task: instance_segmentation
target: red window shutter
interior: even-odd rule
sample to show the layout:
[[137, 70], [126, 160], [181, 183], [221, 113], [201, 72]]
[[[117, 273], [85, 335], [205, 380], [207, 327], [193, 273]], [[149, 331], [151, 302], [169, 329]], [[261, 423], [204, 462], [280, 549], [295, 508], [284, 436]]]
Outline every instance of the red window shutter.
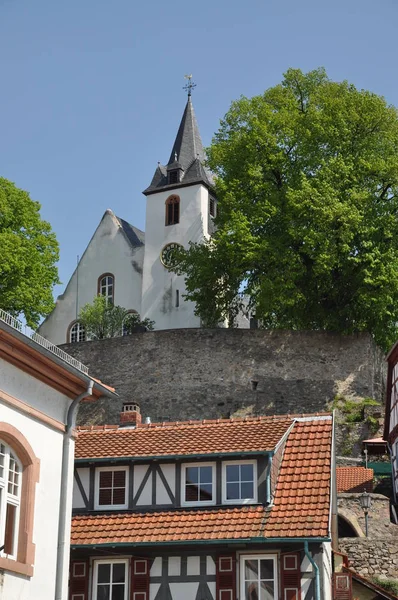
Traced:
[[281, 555], [281, 583], [282, 589], [281, 600], [301, 600], [301, 565], [300, 552], [284, 554]]
[[352, 600], [352, 579], [350, 573], [333, 573], [333, 600]]
[[69, 595], [69, 600], [88, 600], [89, 569], [89, 560], [75, 560], [71, 561], [70, 568]]
[[236, 600], [236, 558], [234, 553], [229, 555], [223, 555], [218, 557], [216, 563], [216, 600]]
[[131, 581], [130, 600], [149, 600], [149, 591], [150, 569], [150, 564], [148, 559], [137, 559], [133, 558], [131, 565]]

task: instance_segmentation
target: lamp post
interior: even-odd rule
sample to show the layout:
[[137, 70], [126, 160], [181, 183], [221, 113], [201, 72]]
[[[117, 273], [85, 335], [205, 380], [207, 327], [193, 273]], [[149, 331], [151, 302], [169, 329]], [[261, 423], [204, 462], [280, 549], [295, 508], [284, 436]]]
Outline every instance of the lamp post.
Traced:
[[368, 512], [370, 508], [371, 504], [371, 496], [364, 490], [360, 497], [360, 504], [362, 509], [363, 509], [365, 517], [365, 534], [367, 538], [368, 536]]

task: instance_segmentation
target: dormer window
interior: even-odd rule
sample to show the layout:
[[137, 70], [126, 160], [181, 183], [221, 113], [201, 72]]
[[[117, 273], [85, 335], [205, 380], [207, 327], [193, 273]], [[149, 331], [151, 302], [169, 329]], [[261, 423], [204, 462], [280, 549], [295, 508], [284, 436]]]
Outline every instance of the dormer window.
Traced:
[[257, 502], [257, 494], [256, 485], [257, 477], [255, 461], [241, 461], [237, 462], [229, 462], [223, 463], [223, 503], [239, 504], [252, 503]]
[[195, 505], [210, 505], [215, 504], [216, 499], [215, 494], [215, 463], [202, 463], [198, 465], [192, 464], [186, 464], [182, 465], [182, 506]]
[[125, 509], [128, 505], [127, 501], [128, 479], [128, 471], [127, 467], [103, 467], [96, 470], [95, 510], [102, 509]]
[[178, 183], [179, 181], [179, 170], [173, 170], [168, 173], [168, 179], [169, 179], [168, 183], [171, 184]]
[[166, 201], [166, 220], [165, 222], [166, 226], [177, 224], [179, 223], [179, 218], [180, 212], [179, 208], [180, 204], [180, 198], [176, 195], [171, 195]]

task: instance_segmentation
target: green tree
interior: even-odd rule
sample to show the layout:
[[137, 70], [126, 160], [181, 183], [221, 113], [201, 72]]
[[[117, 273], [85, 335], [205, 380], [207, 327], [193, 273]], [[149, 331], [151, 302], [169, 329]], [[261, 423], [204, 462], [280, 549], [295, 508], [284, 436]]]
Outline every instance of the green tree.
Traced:
[[106, 300], [105, 296], [96, 296], [91, 304], [89, 303], [83, 306], [79, 314], [79, 321], [84, 325], [87, 337], [93, 340], [123, 336], [123, 332], [130, 333], [138, 326], [145, 327], [153, 330], [154, 322], [147, 319], [141, 321], [138, 313], [131, 313], [121, 306], [116, 306]]
[[246, 294], [257, 317], [266, 328], [323, 329], [349, 333], [368, 330], [385, 350], [397, 338], [398, 306], [398, 112], [381, 97], [367, 91], [359, 90], [347, 82], [337, 83], [329, 80], [323, 68], [307, 73], [291, 69], [285, 75], [282, 83], [251, 99], [243, 97], [233, 103], [223, 120], [208, 152], [208, 164], [217, 177], [216, 188], [218, 199], [217, 231], [211, 240], [200, 246], [194, 244], [181, 256], [178, 271], [187, 277], [187, 297], [196, 302], [197, 312], [209, 324], [235, 315], [242, 294]]
[[59, 282], [57, 269], [55, 265], [59, 256], [59, 250], [57, 240], [48, 223], [40, 218], [40, 204], [30, 198], [28, 193], [16, 187], [12, 182], [0, 177], [0, 307], [15, 316], [23, 314], [28, 324], [33, 327], [37, 325], [41, 316], [45, 316], [52, 310], [54, 303], [52, 293], [53, 286]]

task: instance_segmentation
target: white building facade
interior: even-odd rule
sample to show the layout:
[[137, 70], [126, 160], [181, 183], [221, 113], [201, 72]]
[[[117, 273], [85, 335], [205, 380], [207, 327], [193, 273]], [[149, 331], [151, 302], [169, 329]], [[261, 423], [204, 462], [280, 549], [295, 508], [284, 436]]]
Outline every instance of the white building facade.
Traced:
[[72, 502], [74, 446], [73, 431], [73, 413], [80, 400], [89, 396], [94, 400], [102, 395], [116, 396], [107, 388], [89, 377], [84, 366], [48, 344], [45, 348], [32, 338], [22, 334], [20, 324], [0, 310], [0, 597], [9, 600], [66, 600], [68, 594], [69, 539]]
[[84, 305], [92, 302], [96, 295], [105, 295], [111, 302], [154, 322], [157, 329], [200, 327], [200, 318], [194, 314], [195, 304], [184, 299], [185, 289], [184, 278], [173, 273], [171, 269], [175, 249], [179, 247], [188, 248], [190, 242], [202, 242], [211, 233], [216, 212], [216, 199], [213, 192], [213, 178], [204, 165], [205, 157], [190, 93], [167, 165], [158, 165], [150, 185], [144, 192], [146, 196], [146, 230], [145, 234], [114, 214], [111, 210], [107, 210], [78, 264], [63, 294], [58, 297], [55, 308], [40, 326], [39, 333], [55, 344], [85, 340], [85, 333], [78, 320], [79, 312]]

